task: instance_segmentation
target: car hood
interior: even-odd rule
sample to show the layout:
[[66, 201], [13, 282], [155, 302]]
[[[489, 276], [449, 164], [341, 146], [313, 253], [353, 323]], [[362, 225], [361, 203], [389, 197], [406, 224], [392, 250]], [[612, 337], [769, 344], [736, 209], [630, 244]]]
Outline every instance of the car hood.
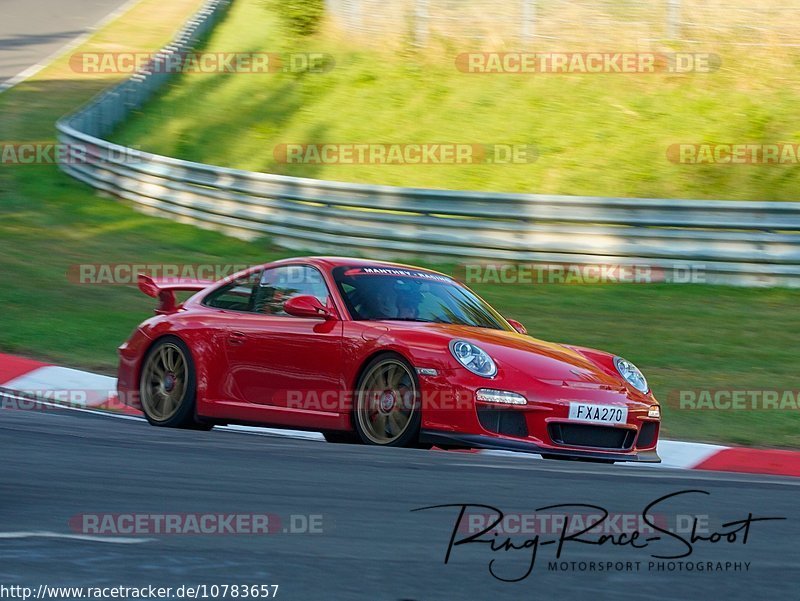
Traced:
[[[596, 363], [577, 349], [561, 344], [548, 342], [515, 332], [450, 324], [402, 322], [401, 329], [412, 332], [415, 339], [432, 337], [428, 342], [446, 348], [450, 340], [463, 339], [478, 345], [494, 359], [498, 367], [498, 376], [511, 375], [519, 371], [527, 377], [560, 386], [614, 389], [625, 389], [625, 383], [619, 375]], [[384, 322], [396, 325], [400, 322]]]

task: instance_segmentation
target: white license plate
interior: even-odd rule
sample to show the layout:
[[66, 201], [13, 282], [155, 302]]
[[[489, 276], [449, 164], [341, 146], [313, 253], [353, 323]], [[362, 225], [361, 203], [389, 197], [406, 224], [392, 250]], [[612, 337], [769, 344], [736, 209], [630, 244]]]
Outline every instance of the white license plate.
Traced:
[[626, 423], [627, 419], [627, 408], [625, 407], [579, 403], [571, 402], [569, 409], [569, 418], [573, 420], [586, 422], [610, 424]]

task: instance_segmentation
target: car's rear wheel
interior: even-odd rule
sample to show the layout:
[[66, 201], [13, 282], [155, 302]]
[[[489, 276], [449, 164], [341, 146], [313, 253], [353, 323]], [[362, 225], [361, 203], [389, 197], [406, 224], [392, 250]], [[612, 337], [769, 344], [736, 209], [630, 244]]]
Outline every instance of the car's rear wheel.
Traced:
[[195, 406], [196, 390], [194, 365], [188, 348], [182, 340], [172, 336], [159, 339], [151, 348], [146, 355], [141, 372], [139, 389], [141, 402], [144, 414], [149, 423], [159, 426], [201, 429], [211, 429], [213, 424], [201, 421], [196, 418]]
[[367, 444], [386, 446], [418, 446], [421, 416], [419, 385], [414, 368], [398, 354], [384, 354], [376, 357], [365, 367], [356, 388], [356, 400], [354, 420], [356, 431], [363, 442]]

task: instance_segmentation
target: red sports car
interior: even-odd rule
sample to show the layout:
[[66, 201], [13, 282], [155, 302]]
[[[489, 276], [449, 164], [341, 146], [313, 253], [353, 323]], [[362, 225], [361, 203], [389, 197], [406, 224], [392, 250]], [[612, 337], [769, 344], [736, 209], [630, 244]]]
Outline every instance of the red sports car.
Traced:
[[[121, 347], [118, 384], [121, 400], [141, 410], [152, 425], [207, 429], [216, 424], [238, 423], [321, 431], [329, 441], [391, 446], [438, 446], [444, 448], [486, 448], [534, 452], [549, 458], [570, 458], [605, 461], [660, 461], [656, 452], [661, 410], [641, 372], [631, 362], [601, 351], [546, 342], [528, 336], [520, 323], [503, 317], [470, 290], [442, 273], [404, 265], [348, 258], [314, 257], [283, 260], [251, 268], [219, 282], [156, 280], [140, 274], [139, 289], [160, 300], [155, 316], [143, 322]], [[196, 291], [185, 303], [176, 301], [175, 291]]]

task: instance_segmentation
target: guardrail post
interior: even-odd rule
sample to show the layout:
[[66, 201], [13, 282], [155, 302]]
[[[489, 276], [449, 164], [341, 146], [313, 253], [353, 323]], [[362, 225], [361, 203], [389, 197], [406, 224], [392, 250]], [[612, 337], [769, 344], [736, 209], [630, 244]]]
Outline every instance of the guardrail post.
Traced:
[[428, 0], [415, 0], [415, 5], [413, 17], [413, 44], [418, 47], [423, 47], [427, 44], [428, 34]]
[[361, 0], [351, 0], [350, 5], [349, 25], [351, 30], [361, 30], [363, 23], [363, 18], [361, 8]]
[[522, 43], [526, 46], [530, 46], [532, 44], [535, 34], [535, 30], [537, 11], [537, 0], [521, 0], [522, 5], [521, 34]]
[[666, 35], [668, 39], [676, 40], [681, 38], [681, 0], [667, 0], [667, 18]]

